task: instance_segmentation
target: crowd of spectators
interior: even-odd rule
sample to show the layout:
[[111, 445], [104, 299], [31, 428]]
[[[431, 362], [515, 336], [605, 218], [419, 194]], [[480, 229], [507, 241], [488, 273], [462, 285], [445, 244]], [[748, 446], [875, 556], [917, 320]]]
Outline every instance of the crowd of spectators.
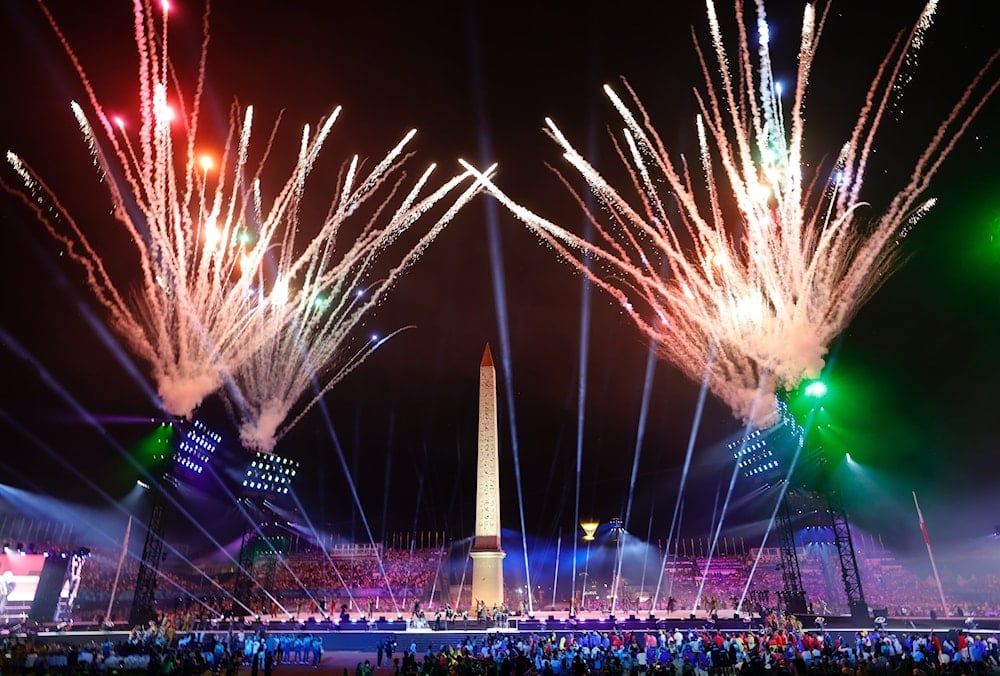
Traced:
[[334, 559], [316, 550], [288, 555], [284, 560], [286, 565], [277, 566], [273, 580], [274, 589], [291, 591], [303, 588], [314, 590], [327, 590], [326, 595], [334, 595], [346, 588], [359, 591], [364, 597], [376, 595], [388, 596], [390, 592], [398, 596], [419, 595], [432, 582], [440, 567], [447, 559], [446, 554], [435, 550], [405, 550], [385, 549], [380, 557], [373, 556]]
[[[587, 674], [634, 675], [652, 672], [681, 676], [764, 675], [810, 676], [883, 674], [917, 676], [984, 673], [998, 669], [1000, 658], [997, 639], [959, 632], [956, 636], [914, 633], [860, 632], [847, 636], [804, 631], [794, 617], [772, 614], [770, 623], [753, 630], [729, 632], [712, 629], [688, 630], [578, 632], [574, 634], [500, 634], [467, 638], [454, 644], [429, 645], [421, 654], [413, 643], [391, 664], [395, 674], [429, 676], [495, 674], [512, 674], [532, 676], [582, 676]], [[379, 644], [376, 659], [380, 667], [385, 652]]]
[[[382, 550], [366, 549], [363, 556], [338, 556], [316, 549], [259, 559], [253, 568], [249, 610], [252, 614], [273, 615], [287, 614], [295, 618], [317, 617], [339, 613], [343, 606], [356, 615], [367, 615], [376, 610], [383, 614], [395, 614], [409, 609], [414, 601], [427, 599], [437, 590], [438, 575], [448, 555], [440, 550]], [[238, 568], [233, 564], [186, 570], [175, 565], [159, 567], [157, 583], [158, 607], [175, 615], [222, 616], [229, 613]], [[104, 621], [109, 601], [115, 591], [110, 620], [122, 622], [128, 613], [140, 562], [127, 556], [118, 572], [117, 552], [94, 550], [88, 559], [74, 615], [89, 621]]]
[[[715, 558], [710, 562], [704, 557], [689, 559], [667, 571], [656, 610], [691, 608], [698, 598], [700, 608], [712, 611], [756, 611], [763, 607], [780, 605], [784, 583], [778, 550], [774, 549], [758, 558], [753, 553], [744, 557]], [[859, 574], [866, 602], [873, 609], [884, 609], [891, 616], [916, 616], [943, 615], [940, 600], [941, 593], [933, 576], [918, 577], [884, 549], [858, 553]], [[849, 615], [838, 554], [831, 544], [824, 549], [820, 547], [804, 548], [798, 559], [804, 592], [813, 612], [820, 615]], [[942, 578], [943, 593], [949, 601], [948, 614], [980, 617], [997, 616], [1000, 609], [1000, 575]], [[630, 610], [652, 608], [650, 599], [644, 603], [625, 603], [623, 607]]]
[[[457, 596], [454, 572], [445, 549], [368, 548], [359, 556], [315, 549], [273, 556], [265, 566], [254, 567], [255, 582], [248, 609], [251, 614], [290, 616], [296, 618], [336, 616], [345, 610], [354, 617], [408, 614], [415, 601], [427, 609], [445, 606]], [[762, 607], [780, 606], [783, 587], [780, 555], [776, 549], [714, 558], [686, 557], [670, 560], [657, 596], [650, 591], [658, 576], [650, 573], [645, 590], [625, 580], [614, 604], [619, 611], [676, 611], [695, 607], [712, 612], [755, 612]], [[875, 547], [857, 552], [865, 599], [871, 609], [885, 609], [890, 616], [929, 616], [932, 610], [942, 616], [939, 591], [934, 577], [917, 577], [883, 548]], [[232, 596], [237, 575], [235, 562], [197, 569], [178, 558], [160, 567], [157, 588], [157, 607], [178, 616], [222, 617], [232, 612]], [[80, 621], [126, 620], [139, 567], [135, 557], [125, 557], [119, 573], [119, 552], [93, 548], [82, 573], [82, 582], [72, 617]], [[848, 614], [836, 551], [825, 545], [802, 548], [799, 559], [804, 591], [812, 612], [821, 615]], [[951, 605], [947, 614], [982, 617], [995, 616], [1000, 606], [1000, 575], [990, 574], [977, 576], [953, 576], [943, 578], [944, 592]], [[610, 611], [613, 600], [577, 591], [576, 609]], [[572, 607], [568, 597], [543, 605], [536, 599], [534, 608], [560, 610]], [[510, 598], [506, 605], [515, 612], [524, 606], [524, 599]], [[474, 601], [461, 596], [470, 610]], [[57, 543], [49, 544], [53, 551], [60, 551]]]
[[245, 629], [224, 632], [182, 631], [167, 618], [159, 622], [150, 622], [146, 627], [134, 627], [126, 639], [113, 642], [109, 635], [99, 641], [93, 640], [83, 646], [49, 641], [40, 642], [28, 635], [6, 636], [0, 642], [0, 674], [16, 673], [41, 675], [48, 674], [115, 674], [127, 672], [154, 674], [179, 673], [197, 675], [233, 676], [246, 667], [255, 676], [265, 676], [275, 667], [288, 664], [306, 667], [318, 667], [324, 651], [322, 641], [318, 635], [310, 633], [270, 633]]

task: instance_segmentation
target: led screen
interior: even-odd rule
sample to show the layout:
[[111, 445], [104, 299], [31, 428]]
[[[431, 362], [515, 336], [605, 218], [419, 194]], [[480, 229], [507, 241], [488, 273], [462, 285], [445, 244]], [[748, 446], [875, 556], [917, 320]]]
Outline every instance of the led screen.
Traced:
[[39, 581], [46, 559], [43, 554], [24, 554], [15, 552], [0, 554], [0, 615], [12, 615], [24, 613], [29, 609], [38, 589]]

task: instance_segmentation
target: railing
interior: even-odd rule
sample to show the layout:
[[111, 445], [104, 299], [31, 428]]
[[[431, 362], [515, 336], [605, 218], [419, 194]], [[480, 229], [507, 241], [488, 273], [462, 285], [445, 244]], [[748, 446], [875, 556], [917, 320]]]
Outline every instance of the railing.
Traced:
[[381, 544], [334, 544], [326, 551], [332, 559], [357, 558], [376, 558], [381, 556], [382, 552], [382, 548]]

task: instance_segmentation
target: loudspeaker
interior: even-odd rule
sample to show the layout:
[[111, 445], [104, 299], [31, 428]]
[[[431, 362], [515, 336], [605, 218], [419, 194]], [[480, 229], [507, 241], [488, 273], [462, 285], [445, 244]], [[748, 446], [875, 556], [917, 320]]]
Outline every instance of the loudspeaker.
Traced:
[[856, 627], [867, 627], [871, 626], [871, 618], [866, 604], [859, 600], [851, 603], [849, 608], [852, 622]]

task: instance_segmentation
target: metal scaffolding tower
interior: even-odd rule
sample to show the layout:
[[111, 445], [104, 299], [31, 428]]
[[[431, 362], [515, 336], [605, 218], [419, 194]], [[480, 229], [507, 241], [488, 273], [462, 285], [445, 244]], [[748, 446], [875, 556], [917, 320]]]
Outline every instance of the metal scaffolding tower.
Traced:
[[165, 508], [164, 504], [163, 487], [154, 485], [151, 489], [153, 496], [153, 503], [147, 529], [147, 533], [137, 577], [133, 601], [129, 618], [130, 627], [145, 626], [157, 617], [156, 597], [157, 578], [159, 574], [159, 566], [162, 559]]
[[256, 550], [255, 541], [256, 537], [254, 527], [250, 525], [244, 533], [242, 540], [238, 561], [238, 567], [236, 574], [232, 615], [238, 617], [246, 614], [250, 606], [251, 596], [255, 582], [253, 578]]
[[199, 476], [214, 453], [220, 437], [198, 420], [190, 421], [161, 421], [158, 427], [144, 443], [144, 451], [152, 453], [152, 463], [146, 476], [138, 482], [150, 492], [152, 503], [150, 516], [129, 619], [131, 626], [146, 626], [149, 621], [157, 618], [156, 589], [161, 564], [164, 558], [163, 552], [166, 514], [165, 500], [171, 487], [178, 487], [186, 478]]
[[232, 614], [236, 616], [243, 616], [250, 612], [257, 612], [252, 601], [259, 600], [258, 609], [266, 606], [268, 601], [275, 600], [272, 592], [273, 582], [279, 559], [287, 553], [288, 539], [272, 510], [267, 505], [268, 500], [288, 494], [299, 467], [299, 462], [274, 454], [257, 453], [249, 460], [245, 469], [241, 495], [238, 501], [250, 523], [243, 535], [236, 574]]
[[863, 589], [847, 516], [837, 492], [829, 489], [827, 496], [829, 511], [834, 532], [834, 541], [838, 554], [844, 588], [850, 614], [853, 622], [859, 626], [867, 626], [870, 622], [868, 606], [864, 596]]
[[787, 492], [782, 501], [778, 522], [778, 529], [780, 541], [781, 566], [783, 585], [782, 596], [786, 606], [786, 611], [792, 614], [801, 615], [807, 613], [807, 605], [796, 548]]

